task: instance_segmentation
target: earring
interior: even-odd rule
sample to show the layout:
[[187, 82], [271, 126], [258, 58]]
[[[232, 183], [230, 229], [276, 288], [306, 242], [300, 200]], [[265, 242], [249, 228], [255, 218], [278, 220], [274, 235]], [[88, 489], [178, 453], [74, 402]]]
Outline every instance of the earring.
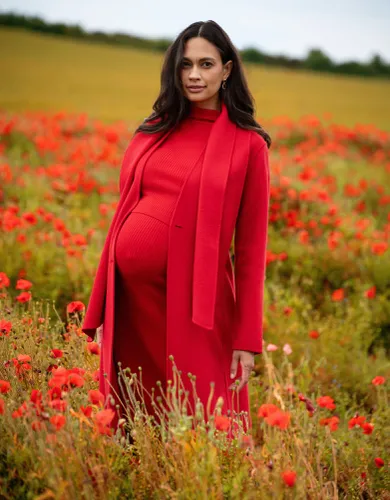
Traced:
[[227, 89], [226, 88], [226, 80], [223, 80], [222, 87], [223, 90]]

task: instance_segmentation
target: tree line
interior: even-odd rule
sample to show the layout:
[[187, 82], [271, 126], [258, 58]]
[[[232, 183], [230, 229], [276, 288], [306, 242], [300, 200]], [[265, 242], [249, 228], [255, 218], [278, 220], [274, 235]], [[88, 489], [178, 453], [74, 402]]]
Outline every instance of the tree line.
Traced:
[[[390, 77], [390, 65], [378, 54], [374, 54], [369, 62], [348, 61], [340, 63], [336, 63], [319, 48], [312, 48], [304, 59], [294, 58], [282, 55], [270, 55], [254, 47], [247, 47], [240, 51], [242, 62], [294, 69], [300, 69], [339, 74], [369, 77]], [[51, 23], [39, 17], [21, 15], [10, 12], [0, 13], [0, 26], [23, 28], [34, 31], [47, 34], [65, 36], [95, 42], [126, 46], [135, 48], [165, 52], [173, 40], [167, 38], [151, 39], [118, 32], [112, 34], [99, 31], [86, 31], [79, 24]]]

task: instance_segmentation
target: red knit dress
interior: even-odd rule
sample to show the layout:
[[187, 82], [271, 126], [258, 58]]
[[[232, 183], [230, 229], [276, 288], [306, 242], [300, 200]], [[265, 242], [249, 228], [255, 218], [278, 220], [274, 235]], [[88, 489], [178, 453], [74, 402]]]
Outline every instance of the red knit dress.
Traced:
[[132, 372], [138, 372], [138, 366], [142, 367], [142, 384], [149, 392], [160, 380], [165, 386], [166, 380], [166, 291], [168, 236], [168, 229], [178, 196], [183, 185], [195, 164], [202, 160], [211, 128], [220, 111], [200, 108], [193, 105], [191, 112], [156, 150], [149, 157], [142, 170], [140, 200], [122, 226], [118, 235], [115, 248], [116, 265], [115, 314], [115, 328], [113, 350], [113, 359], [118, 373], [117, 361], [121, 361], [122, 369], [129, 366]]

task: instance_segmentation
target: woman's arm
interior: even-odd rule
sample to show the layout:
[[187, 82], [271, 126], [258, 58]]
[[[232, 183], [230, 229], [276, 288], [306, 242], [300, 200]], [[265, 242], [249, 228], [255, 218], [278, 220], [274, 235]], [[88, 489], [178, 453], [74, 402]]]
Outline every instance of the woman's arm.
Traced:
[[270, 180], [269, 161], [267, 144], [263, 140], [259, 147], [251, 154], [249, 162], [238, 215], [235, 230], [234, 246], [235, 252], [234, 263], [236, 296], [235, 335], [233, 341], [233, 350], [239, 350], [250, 351], [254, 353], [261, 353], [263, 336], [262, 326], [263, 318], [263, 299], [266, 264], [266, 252], [268, 233], [268, 221], [270, 186]]

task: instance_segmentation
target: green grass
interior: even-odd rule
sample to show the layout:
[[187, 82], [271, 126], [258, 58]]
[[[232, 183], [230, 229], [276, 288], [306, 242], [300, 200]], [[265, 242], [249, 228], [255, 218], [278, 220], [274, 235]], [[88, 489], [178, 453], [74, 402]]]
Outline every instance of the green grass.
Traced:
[[[151, 112], [151, 107], [159, 92], [161, 66], [163, 55], [147, 51], [102, 45], [33, 33], [22, 30], [0, 27], [0, 45], [2, 49], [2, 76], [0, 80], [0, 109], [14, 111], [37, 110], [56, 112], [61, 109], [73, 112], [84, 112], [91, 116], [107, 121], [122, 119], [140, 121]], [[331, 113], [333, 122], [351, 126], [359, 123], [372, 124], [385, 130], [390, 130], [390, 82], [353, 77], [348, 77], [272, 68], [256, 65], [245, 65], [251, 91], [256, 99], [258, 120], [284, 115], [294, 120], [304, 115], [312, 114], [322, 118], [324, 114]]]

